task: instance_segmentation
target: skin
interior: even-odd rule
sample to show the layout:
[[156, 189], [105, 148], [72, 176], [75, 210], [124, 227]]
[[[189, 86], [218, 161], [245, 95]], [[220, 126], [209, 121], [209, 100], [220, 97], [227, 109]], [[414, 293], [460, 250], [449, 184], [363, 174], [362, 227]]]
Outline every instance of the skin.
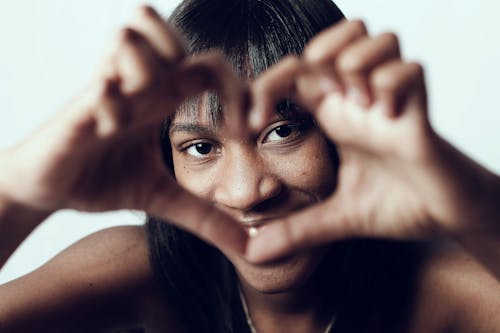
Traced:
[[[247, 248], [247, 256], [255, 260], [269, 260], [294, 250], [344, 238], [360, 236], [406, 239], [445, 235], [456, 239], [500, 277], [500, 265], [498, 207], [495, 201], [499, 193], [499, 178], [456, 150], [436, 133], [429, 122], [423, 68], [418, 64], [401, 60], [397, 36], [389, 33], [371, 37], [360, 20], [340, 24], [318, 35], [306, 48], [302, 58], [289, 57], [257, 80], [252, 87], [256, 102], [250, 115], [253, 127], [257, 129], [271, 115], [273, 106], [284, 96], [291, 96], [312, 113], [330, 140], [336, 143], [341, 161], [338, 189], [325, 202], [281, 219], [254, 238]], [[272, 240], [273, 246], [263, 246]]]
[[[357, 235], [403, 239], [436, 235], [458, 240], [470, 253], [457, 246], [432, 252], [417, 270], [417, 292], [411, 312], [393, 315], [411, 317], [407, 332], [495, 332], [500, 326], [496, 314], [500, 311], [498, 214], [494, 204], [499, 189], [497, 176], [476, 165], [436, 135], [428, 122], [422, 67], [401, 60], [394, 35], [369, 37], [361, 21], [345, 22], [324, 32], [309, 44], [302, 59], [287, 58], [250, 85], [254, 103], [250, 117], [253, 130], [242, 130], [245, 112], [231, 112], [210, 138], [221, 146], [221, 153], [198, 165], [176, 148], [179, 133], [171, 133], [177, 184], [160, 163], [159, 148], [150, 135], [157, 134], [159, 123], [187, 97], [209, 89], [218, 89], [232, 111], [241, 109], [248, 92], [221, 58], [210, 54], [197, 59], [187, 58], [179, 40], [151, 8], [143, 7], [129, 27], [123, 30], [95, 80], [53, 120], [32, 136], [11, 149], [0, 153], [0, 230], [2, 263], [27, 234], [49, 214], [63, 207], [97, 212], [129, 207], [167, 218], [220, 248], [237, 267], [249, 308], [259, 332], [322, 332], [328, 319], [318, 316], [313, 299], [302, 308], [293, 307], [304, 299], [308, 279], [317, 264], [319, 247], [337, 239]], [[104, 331], [111, 328], [141, 326], [152, 332], [181, 332], [167, 301], [162, 299], [148, 263], [146, 234], [142, 227], [124, 227], [101, 231], [73, 245], [38, 270], [0, 287], [0, 329], [4, 332], [36, 332], [41, 327], [52, 332]], [[275, 123], [273, 102], [291, 95], [313, 115], [325, 135], [313, 129], [292, 148], [269, 148], [269, 134]], [[330, 195], [336, 171], [324, 153], [327, 139], [336, 142], [341, 159], [335, 191]], [[278, 217], [277, 221], [263, 220], [265, 224], [249, 241], [242, 223], [245, 218], [274, 218]], [[284, 162], [285, 156], [303, 168], [316, 167], [318, 172], [301, 173]], [[125, 169], [119, 167], [140, 153], [144, 162]], [[264, 261], [282, 257], [289, 258], [274, 266]], [[316, 157], [306, 161], [298, 159], [299, 152]], [[270, 200], [282, 203], [276, 207], [262, 204]], [[387, 188], [394, 194], [387, 199]]]
[[[203, 115], [194, 120], [182, 115], [173, 120], [170, 131], [170, 136], [176, 180], [185, 188], [194, 194], [211, 202], [243, 225], [261, 230], [270, 219], [285, 215], [320, 201], [332, 191], [335, 184], [335, 167], [329, 157], [327, 142], [319, 130], [310, 123], [299, 128], [299, 120], [285, 120], [277, 116], [256, 136], [230, 135], [226, 125], [212, 127]], [[234, 256], [227, 254], [247, 282], [264, 292], [273, 293], [297, 284], [304, 279], [289, 275], [292, 266], [303, 275], [311, 271], [309, 263], [317, 254], [307, 253], [300, 255], [300, 260], [289, 258], [279, 265], [253, 265], [240, 256]], [[200, 149], [195, 145], [203, 145]], [[285, 132], [279, 132], [283, 127]], [[287, 275], [291, 281], [287, 281]]]
[[[0, 153], [2, 172], [0, 176], [0, 208], [4, 217], [0, 223], [0, 231], [9, 242], [7, 246], [2, 246], [0, 261], [2, 265], [13, 250], [31, 230], [47, 216], [60, 209], [66, 208], [97, 212], [121, 209], [134, 209], [146, 211], [152, 215], [165, 218], [230, 252], [241, 252], [247, 238], [244, 230], [228, 216], [182, 189], [164, 168], [157, 136], [162, 120], [174, 111], [185, 98], [208, 89], [219, 91], [230, 108], [239, 109], [244, 101], [244, 87], [220, 55], [208, 54], [195, 58], [186, 58], [182, 42], [151, 7], [141, 7], [130, 24], [119, 32], [97, 75], [82, 93], [72, 100], [59, 114], [56, 121], [52, 121], [28, 138], [9, 150]], [[240, 113], [234, 113], [231, 123], [234, 129], [241, 121]], [[30, 215], [25, 222], [17, 219], [17, 211], [25, 211], [21, 217]], [[11, 227], [12, 219], [16, 225]]]
[[[169, 130], [176, 180], [186, 189], [210, 202], [248, 228], [253, 227], [259, 230], [265, 228], [270, 219], [285, 215], [320, 201], [332, 192], [335, 185], [336, 168], [330, 157], [328, 144], [320, 130], [309, 121], [299, 127], [300, 119], [284, 119], [276, 114], [261, 131], [254, 135], [231, 134], [225, 122], [213, 126], [206, 115], [207, 110], [200, 110], [196, 118], [181, 113], [174, 118]], [[326, 318], [316, 318], [318, 293], [310, 284], [311, 276], [327, 250], [324, 246], [291, 255], [272, 264], [253, 264], [243, 257], [225, 253], [235, 267], [241, 282], [241, 288], [256, 324], [263, 322], [257, 319], [265, 316], [268, 311], [276, 313], [273, 323], [267, 322], [267, 327], [258, 326], [259, 330], [268, 331], [288, 328], [282, 323], [289, 323], [289, 332], [311, 330], [308, 324], [320, 329]], [[302, 312], [298, 320], [289, 320], [290, 315]]]

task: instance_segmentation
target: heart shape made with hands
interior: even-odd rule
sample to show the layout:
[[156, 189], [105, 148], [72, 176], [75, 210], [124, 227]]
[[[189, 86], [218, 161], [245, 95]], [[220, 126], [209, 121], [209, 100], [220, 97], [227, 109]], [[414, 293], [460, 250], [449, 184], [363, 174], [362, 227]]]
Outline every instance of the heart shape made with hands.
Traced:
[[[49, 199], [41, 208], [58, 209], [62, 207], [94, 211], [102, 211], [126, 208], [142, 210], [154, 216], [166, 219], [208, 241], [227, 253], [236, 252], [255, 262], [270, 260], [288, 253], [341, 238], [362, 235], [400, 237], [417, 234], [423, 205], [413, 186], [424, 183], [415, 163], [428, 148], [430, 128], [428, 124], [422, 71], [419, 66], [401, 61], [396, 38], [392, 34], [369, 38], [363, 24], [358, 21], [346, 21], [324, 31], [307, 45], [301, 57], [287, 57], [249, 84], [241, 81], [221, 54], [211, 53], [188, 57], [182, 44], [173, 31], [154, 10], [145, 6], [130, 26], [122, 31], [95, 89], [66, 119], [64, 125], [54, 121], [25, 151], [41, 155], [36, 183], [45, 185], [40, 192], [19, 197], [25, 198], [32, 195], [30, 202], [40, 205], [40, 198]], [[184, 100], [207, 91], [216, 91], [225, 105], [225, 119], [230, 131], [240, 134], [246, 130], [258, 131], [274, 112], [277, 102], [289, 98], [310, 112], [328, 139], [336, 145], [341, 160], [336, 191], [322, 202], [270, 223], [254, 237], [249, 237], [242, 226], [212, 204], [183, 189], [165, 168], [157, 135], [165, 116], [171, 115]], [[394, 199], [388, 204], [381, 202], [388, 190]]]
[[[460, 220], [463, 210], [455, 209], [474, 189], [461, 187], [457, 180], [464, 176], [449, 168], [449, 161], [457, 161], [456, 154], [433, 132], [428, 119], [423, 71], [420, 65], [403, 61], [400, 56], [397, 38], [391, 33], [370, 37], [361, 21], [344, 21], [322, 32], [309, 42], [301, 56], [289, 56], [249, 83], [242, 82], [221, 54], [209, 53], [188, 57], [182, 42], [158, 14], [150, 7], [143, 7], [128, 28], [123, 29], [93, 84], [58, 116], [9, 153], [0, 155], [5, 172], [0, 173], [0, 183], [5, 194], [13, 201], [49, 214], [59, 209], [70, 208], [85, 211], [107, 211], [121, 209], [137, 209], [168, 220], [213, 244], [226, 253], [235, 252], [254, 262], [271, 260], [302, 249], [349, 237], [363, 236], [400, 238], [419, 237], [436, 228], [435, 222]], [[166, 116], [172, 115], [182, 102], [190, 97], [215, 90], [225, 103], [225, 117], [229, 130], [235, 133], [260, 130], [274, 112], [279, 101], [290, 99], [312, 114], [323, 133], [336, 147], [340, 160], [335, 191], [321, 202], [270, 222], [252, 237], [232, 218], [213, 205], [182, 188], [164, 166], [158, 134]]]
[[[221, 55], [205, 54], [187, 57], [182, 43], [164, 21], [150, 7], [144, 7], [123, 37], [112, 61], [115, 74], [108, 78], [100, 95], [104, 113], [98, 107], [96, 118], [111, 118], [110, 124], [119, 124], [123, 118], [131, 124], [142, 124], [148, 134], [155, 131], [145, 125], [160, 122], [165, 116], [165, 104], [171, 114], [184, 99], [214, 89], [225, 103], [225, 118], [230, 131], [241, 134], [248, 128], [254, 131], [259, 130], [274, 112], [278, 101], [290, 99], [310, 112], [325, 135], [336, 147], [340, 160], [335, 191], [321, 202], [271, 222], [250, 238], [234, 220], [211, 204], [186, 191], [167, 173], [159, 155], [159, 140], [143, 143], [142, 135], [130, 144], [149, 161], [156, 158], [156, 164], [142, 163], [131, 173], [128, 166], [123, 178], [111, 176], [124, 197], [118, 201], [114, 185], [109, 187], [112, 200], [120, 203], [98, 209], [136, 208], [169, 220], [217, 246], [226, 253], [235, 251], [254, 262], [271, 260], [294, 251], [348, 237], [374, 237], [405, 238], [420, 237], [444, 228], [448, 231], [457, 226], [455, 221], [465, 224], [460, 203], [467, 203], [476, 188], [459, 183], [465, 173], [476, 180], [468, 162], [435, 133], [429, 123], [423, 69], [419, 64], [403, 61], [397, 37], [390, 33], [370, 37], [362, 21], [343, 21], [319, 34], [307, 44], [302, 55], [287, 57], [248, 85], [240, 80]], [[449, 169], [450, 161], [460, 163], [462, 168]], [[119, 84], [120, 96], [114, 95], [114, 84]], [[112, 127], [96, 127], [105, 134]], [[157, 100], [159, 108], [151, 110]], [[122, 112], [132, 108], [137, 112]], [[74, 139], [73, 130], [67, 135]], [[249, 99], [252, 104], [247, 115]], [[132, 191], [136, 198], [129, 198]]]
[[[418, 66], [401, 62], [396, 66], [389, 66], [382, 71], [359, 69], [357, 83], [362, 82], [365, 96], [360, 99], [358, 95], [348, 93], [349, 89], [362, 89], [348, 86], [346, 75], [354, 75], [352, 70], [343, 76], [339, 69], [332, 70], [332, 64], [340, 55], [332, 53], [331, 48], [324, 51], [329, 59], [312, 60], [309, 47], [301, 58], [294, 56], [287, 57], [250, 83], [249, 89], [252, 99], [252, 106], [247, 118], [245, 110], [233, 119], [238, 120], [233, 125], [242, 134], [249, 125], [249, 130], [259, 131], [274, 113], [278, 102], [289, 98], [310, 112], [326, 136], [337, 148], [341, 160], [337, 187], [332, 195], [321, 202], [274, 221], [246, 241], [245, 255], [250, 261], [259, 262], [272, 260], [302, 249], [345, 238], [361, 236], [403, 238], [425, 235], [418, 224], [422, 221], [423, 203], [418, 192], [413, 190], [416, 181], [413, 176], [405, 177], [400, 175], [422, 157], [428, 147], [430, 135], [423, 86], [423, 76]], [[368, 73], [375, 75], [396, 76], [393, 90], [388, 89], [385, 83], [377, 85], [379, 79], [370, 78]], [[391, 202], [382, 201], [388, 191], [397, 198]], [[315, 48], [321, 37], [308, 46]], [[375, 61], [369, 65], [374, 67], [381, 66]], [[346, 51], [340, 48], [339, 53]]]
[[[169, 194], [158, 198], [148, 211], [154, 215], [164, 216], [222, 249], [242, 253], [251, 261], [260, 262], [274, 259], [305, 248], [348, 237], [365, 236], [402, 238], [419, 236], [425, 234], [420, 225], [425, 217], [426, 208], [416, 185], [422, 180], [420, 171], [415, 169], [415, 162], [422, 160], [432, 143], [432, 132], [428, 121], [423, 73], [419, 65], [401, 60], [397, 40], [390, 34], [369, 38], [363, 24], [358, 21], [346, 21], [324, 31], [309, 43], [301, 57], [291, 56], [285, 58], [248, 85], [238, 79], [220, 55], [204, 54], [185, 59], [179, 71], [177, 93], [181, 100], [208, 90], [215, 90], [226, 104], [226, 122], [233, 133], [241, 133], [247, 130], [259, 131], [272, 115], [279, 101], [290, 99], [311, 113], [326, 136], [337, 148], [340, 158], [337, 187], [332, 195], [319, 203], [272, 222], [251, 238], [226, 215], [213, 206], [188, 193], [169, 181]], [[391, 200], [382, 201], [386, 193], [391, 193]], [[252, 103], [249, 113], [247, 108], [250, 94]], [[414, 173], [405, 174], [408, 169]]]
[[[286, 98], [292, 100], [310, 112], [325, 135], [336, 147], [340, 160], [336, 190], [321, 202], [271, 222], [257, 234], [249, 239], [246, 250], [246, 257], [257, 262], [273, 260], [291, 253], [337, 240], [353, 237], [381, 237], [398, 238], [417, 237], [425, 234], [418, 224], [423, 220], [424, 205], [417, 192], [413, 191], [416, 179], [400, 177], [416, 161], [422, 158], [428, 148], [430, 134], [423, 88], [423, 75], [411, 64], [402, 63], [396, 68], [388, 68], [387, 71], [414, 71], [401, 77], [394, 84], [399, 90], [389, 91], [384, 84], [377, 86], [377, 79], [369, 75], [389, 75], [394, 73], [368, 71], [361, 67], [356, 74], [351, 71], [345, 72], [331, 66], [341, 55], [328, 53], [329, 61], [322, 58], [312, 60], [307, 48], [303, 58], [292, 56], [284, 59], [252, 83], [253, 106], [250, 115], [251, 126], [254, 130], [262, 127], [273, 113], [278, 102]], [[350, 86], [345, 75], [358, 75], [357, 84], [364, 87]], [[395, 197], [393, 201], [383, 199], [388, 193]], [[356, 89], [356, 93], [350, 93], [349, 89]], [[309, 47], [316, 47], [316, 40]], [[380, 66], [375, 62], [372, 66]]]
[[253, 130], [261, 128], [275, 111], [278, 101], [289, 98], [310, 112], [326, 136], [336, 147], [340, 160], [336, 190], [323, 201], [272, 222], [247, 242], [246, 257], [253, 261], [272, 260], [298, 250], [349, 237], [373, 237], [406, 238], [420, 237], [429, 234], [433, 228], [431, 206], [423, 198], [443, 198], [441, 191], [433, 191], [435, 178], [428, 175], [438, 173], [427, 162], [436, 156], [435, 148], [436, 136], [429, 123], [423, 71], [420, 65], [403, 61], [400, 56], [398, 42], [392, 33], [369, 38], [363, 24], [358, 21], [341, 23], [323, 32], [309, 43], [301, 57], [288, 56], [252, 83], [253, 106], [249, 116]]

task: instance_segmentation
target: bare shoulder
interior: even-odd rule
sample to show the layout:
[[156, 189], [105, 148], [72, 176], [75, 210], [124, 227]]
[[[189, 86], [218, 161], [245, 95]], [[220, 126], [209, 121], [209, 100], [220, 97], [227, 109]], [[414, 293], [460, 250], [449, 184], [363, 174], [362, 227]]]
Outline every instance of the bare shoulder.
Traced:
[[65, 283], [85, 285], [89, 288], [110, 290], [122, 286], [140, 283], [151, 278], [151, 274], [148, 256], [147, 236], [144, 226], [121, 226], [101, 230], [86, 237], [69, 247], [39, 269], [33, 273], [40, 275], [53, 275], [52, 278]]
[[500, 282], [474, 258], [458, 246], [433, 249], [425, 259], [421, 269], [413, 318], [410, 332], [462, 333], [471, 332], [500, 332], [500, 287]]
[[141, 326], [145, 295], [152, 295], [151, 289], [156, 288], [149, 262], [147, 236], [144, 226], [125, 226], [106, 229], [95, 233], [81, 240], [63, 251], [47, 263], [33, 272], [0, 287], [0, 332], [23, 332], [38, 331], [37, 327], [44, 327], [53, 332], [100, 331], [117, 325], [130, 326]]

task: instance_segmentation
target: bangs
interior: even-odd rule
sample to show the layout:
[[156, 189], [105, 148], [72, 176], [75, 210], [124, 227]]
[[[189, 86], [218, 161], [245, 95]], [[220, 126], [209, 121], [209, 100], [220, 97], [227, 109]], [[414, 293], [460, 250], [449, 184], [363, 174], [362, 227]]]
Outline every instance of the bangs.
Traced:
[[[325, 28], [341, 20], [343, 16], [339, 9], [329, 0], [184, 0], [171, 15], [169, 22], [185, 40], [190, 55], [215, 50], [224, 54], [237, 73], [244, 79], [254, 78], [289, 54], [300, 54], [309, 39]], [[177, 320], [191, 333], [211, 333], [215, 332], [234, 333], [250, 332], [239, 296], [237, 276], [233, 266], [219, 250], [206, 244], [195, 236], [169, 223], [148, 217], [147, 224], [151, 266], [160, 283], [162, 294], [169, 303], [175, 305], [172, 309]], [[216, 127], [223, 115], [221, 103], [215, 94], [210, 93], [187, 99], [177, 112], [180, 116], [198, 118], [201, 109]], [[169, 135], [170, 120], [166, 119], [161, 133], [163, 161], [175, 179], [175, 172]], [[301, 112], [294, 104], [285, 101], [278, 104], [277, 110], [283, 117], [289, 119]], [[331, 146], [333, 163], [338, 164], [333, 144]]]
[[[188, 54], [193, 55], [214, 50], [223, 54], [242, 79], [251, 79], [257, 77], [268, 68], [279, 62], [285, 56], [291, 54], [300, 55], [308, 41], [320, 31], [344, 18], [340, 10], [331, 1], [314, 1], [310, 0], [294, 1], [272, 0], [207, 0], [197, 1], [189, 0], [183, 2], [171, 15], [169, 22], [185, 38]], [[178, 109], [176, 113], [190, 119], [197, 118], [200, 110], [205, 110], [204, 114], [210, 124], [216, 127], [223, 118], [223, 108], [217, 94], [210, 92], [203, 97], [198, 96], [187, 99]], [[289, 101], [282, 101], [277, 107], [277, 112], [287, 119], [295, 109]]]

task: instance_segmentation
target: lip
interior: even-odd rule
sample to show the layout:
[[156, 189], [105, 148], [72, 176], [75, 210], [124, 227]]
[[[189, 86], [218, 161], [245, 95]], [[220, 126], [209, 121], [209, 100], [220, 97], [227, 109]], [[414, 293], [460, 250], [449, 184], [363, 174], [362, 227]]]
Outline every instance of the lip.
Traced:
[[244, 228], [248, 236], [253, 237], [259, 234], [262, 230], [266, 228], [267, 225], [265, 224], [259, 224], [261, 225], [248, 227], [249, 226], [244, 226]]
[[275, 220], [280, 218], [283, 216], [272, 216], [274, 217], [269, 217], [256, 219], [242, 220], [240, 220], [240, 222], [243, 226], [243, 227], [248, 229], [251, 228], [255, 228], [259, 229], [264, 225], [273, 220]]
[[265, 227], [266, 229], [267, 224], [273, 220], [279, 219], [280, 218], [284, 216], [280, 215], [278, 216], [268, 217], [264, 218], [248, 220], [240, 220], [240, 222], [243, 226], [247, 234], [251, 237], [255, 236], [261, 232]]

